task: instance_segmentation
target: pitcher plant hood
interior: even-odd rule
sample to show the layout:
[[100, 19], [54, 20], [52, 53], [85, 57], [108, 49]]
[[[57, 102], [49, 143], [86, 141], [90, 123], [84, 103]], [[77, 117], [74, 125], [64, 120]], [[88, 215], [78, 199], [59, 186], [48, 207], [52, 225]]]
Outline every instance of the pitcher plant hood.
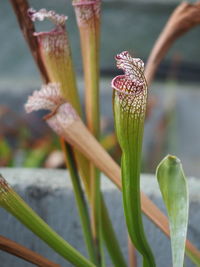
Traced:
[[145, 115], [146, 106], [147, 92], [147, 86], [146, 81], [144, 75], [144, 64], [142, 60], [138, 58], [134, 58], [126, 51], [125, 51], [115, 56], [117, 68], [124, 70], [124, 75], [119, 75], [115, 77], [112, 81], [111, 85], [114, 90], [114, 96], [115, 100], [119, 102], [120, 105], [123, 112], [129, 113], [129, 115], [136, 117]]

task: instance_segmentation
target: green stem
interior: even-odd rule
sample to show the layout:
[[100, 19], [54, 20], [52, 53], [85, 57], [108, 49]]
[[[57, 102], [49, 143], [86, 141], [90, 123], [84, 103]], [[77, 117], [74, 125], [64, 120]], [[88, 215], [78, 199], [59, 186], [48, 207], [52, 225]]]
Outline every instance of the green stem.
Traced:
[[116, 237], [112, 224], [111, 220], [110, 220], [108, 212], [102, 195], [101, 196], [101, 200], [102, 220], [102, 230], [104, 241], [105, 243], [111, 258], [114, 266], [117, 267], [127, 267], [127, 265], [120, 248], [119, 243]]
[[123, 201], [126, 220], [127, 225], [130, 237], [133, 243], [138, 250], [143, 256], [143, 266], [148, 267], [155, 266], [154, 258], [145, 236], [142, 219], [141, 203], [140, 194], [140, 163], [142, 142], [143, 132], [143, 121], [139, 119], [135, 119], [134, 122], [130, 120], [128, 116], [123, 116], [123, 121], [124, 127], [126, 131], [127, 136], [123, 136], [126, 138], [126, 142], [124, 142], [122, 157], [122, 187]]
[[82, 267], [94, 267], [95, 265], [88, 260], [83, 256], [75, 249], [61, 237], [46, 223], [26, 204], [23, 200], [6, 182], [3, 178], [1, 178], [0, 185], [0, 205], [4, 208], [10, 213], [14, 216], [36, 235], [49, 245], [56, 252], [69, 261], [75, 266]]
[[[94, 24], [95, 22], [95, 18], [94, 21], [90, 23], [93, 24], [88, 31], [89, 37], [86, 39], [90, 42], [87, 45], [88, 55], [86, 63], [84, 65], [85, 82], [86, 90], [86, 111], [87, 123], [90, 130], [95, 137], [99, 140], [100, 134], [100, 121], [99, 98], [99, 62], [98, 58], [99, 56], [99, 52], [97, 48], [96, 29]], [[90, 162], [91, 197], [91, 207], [93, 230], [94, 239], [96, 247], [96, 252], [101, 266], [102, 264], [101, 254], [103, 254], [102, 248], [101, 231], [101, 218], [100, 195], [100, 173], [98, 169]], [[83, 56], [84, 58], [85, 51], [83, 51]]]
[[91, 181], [90, 187], [91, 197], [90, 203], [91, 205], [91, 219], [93, 235], [93, 239], [94, 241], [96, 254], [98, 261], [101, 267], [103, 258], [102, 260], [103, 249], [101, 237], [101, 211], [100, 192], [100, 174], [98, 170], [91, 163], [90, 166], [90, 171], [91, 177], [90, 175]]
[[87, 206], [82, 188], [81, 187], [80, 179], [78, 174], [74, 157], [73, 152], [71, 146], [66, 143], [63, 140], [62, 144], [63, 150], [65, 154], [66, 160], [66, 164], [68, 168], [73, 186], [76, 201], [78, 210], [80, 216], [83, 232], [84, 237], [88, 252], [90, 258], [93, 263], [97, 263], [97, 261], [93, 242], [91, 228]]

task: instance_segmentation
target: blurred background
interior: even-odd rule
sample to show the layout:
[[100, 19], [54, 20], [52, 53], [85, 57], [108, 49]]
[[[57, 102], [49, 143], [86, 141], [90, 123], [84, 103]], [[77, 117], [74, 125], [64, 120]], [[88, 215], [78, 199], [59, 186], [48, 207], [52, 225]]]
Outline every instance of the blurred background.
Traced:
[[[178, 40], [158, 69], [155, 79], [149, 91], [153, 107], [146, 121], [142, 170], [146, 172], [154, 173], [157, 165], [162, 158], [168, 153], [177, 155], [182, 161], [187, 175], [200, 177], [200, 125], [199, 121], [200, 115], [200, 26], [190, 31]], [[40, 88], [41, 80], [31, 55], [19, 28], [13, 11], [9, 1], [2, 0], [0, 7], [0, 97], [0, 166], [48, 167], [59, 168], [64, 166], [63, 158], [57, 139], [43, 122], [39, 113], [26, 115], [23, 106], [28, 96], [32, 91]], [[168, 1], [160, 0], [104, 0], [102, 7], [101, 67], [101, 101], [102, 143], [118, 162], [120, 157], [120, 151], [114, 135], [112, 108], [112, 90], [110, 86], [111, 79], [117, 74], [114, 57], [118, 53], [125, 50], [130, 51], [135, 57], [139, 57], [146, 61], [153, 45], [171, 13], [181, 1], [175, 0]], [[53, 0], [49, 1], [29, 0], [30, 5], [36, 9], [44, 8], [53, 9], [68, 16], [67, 26], [77, 77], [78, 86], [84, 107], [84, 87], [82, 75], [82, 66], [79, 41], [79, 34], [70, 0]], [[37, 30], [49, 28], [49, 24], [36, 23]]]

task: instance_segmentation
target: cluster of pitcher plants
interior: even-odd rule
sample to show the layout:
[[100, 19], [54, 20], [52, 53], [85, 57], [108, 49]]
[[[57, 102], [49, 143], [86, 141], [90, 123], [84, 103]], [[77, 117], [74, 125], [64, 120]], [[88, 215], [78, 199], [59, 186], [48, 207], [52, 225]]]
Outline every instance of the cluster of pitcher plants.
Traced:
[[[149, 108], [148, 101], [149, 88], [159, 64], [176, 39], [200, 23], [200, 3], [189, 4], [184, 2], [175, 9], [151, 51], [146, 67], [141, 59], [135, 58], [127, 51], [123, 51], [115, 56], [116, 66], [124, 73], [113, 78], [111, 85], [113, 92], [113, 109], [116, 135], [122, 152], [121, 161], [121, 169], [106, 151], [99, 142], [100, 138], [99, 79], [99, 63], [101, 12], [101, 0], [73, 0], [72, 4], [75, 11], [80, 38], [85, 86], [85, 110], [83, 111], [80, 104], [70, 45], [70, 41], [66, 28], [67, 16], [58, 14], [54, 11], [43, 9], [37, 11], [29, 7], [27, 0], [10, 0], [16, 15], [23, 34], [29, 46], [42, 78], [44, 84], [29, 97], [24, 109], [29, 113], [43, 109], [49, 112], [42, 118], [58, 136], [65, 156], [66, 165], [70, 174], [88, 256], [84, 256], [60, 236], [33, 211], [12, 188], [2, 176], [0, 176], [0, 206], [5, 209], [60, 255], [75, 266], [85, 267], [100, 266], [106, 266], [103, 250], [107, 250], [114, 266], [124, 267], [137, 265], [136, 256], [136, 250], [142, 257], [144, 267], [156, 266], [156, 258], [149, 243], [144, 230], [142, 217], [143, 213], [171, 239], [172, 257], [173, 266], [180, 267], [184, 265], [184, 258], [185, 252], [193, 263], [200, 267], [200, 252], [186, 239], [188, 220], [189, 201], [187, 183], [180, 160], [176, 156], [169, 155], [164, 158], [156, 169], [156, 176], [168, 214], [169, 222], [167, 218], [158, 208], [140, 189], [140, 172], [144, 124], [146, 119], [146, 112]], [[116, 234], [113, 228], [101, 189], [100, 172], [105, 174], [122, 192], [125, 219], [128, 232], [129, 260], [127, 264], [127, 255], [123, 255], [119, 242], [120, 233]], [[53, 262], [15, 242], [0, 235], [0, 249], [4, 250], [39, 266], [60, 266]], [[46, 19], [53, 23], [54, 27], [51, 31], [43, 32], [36, 32], [34, 24], [35, 20], [42, 21]]]

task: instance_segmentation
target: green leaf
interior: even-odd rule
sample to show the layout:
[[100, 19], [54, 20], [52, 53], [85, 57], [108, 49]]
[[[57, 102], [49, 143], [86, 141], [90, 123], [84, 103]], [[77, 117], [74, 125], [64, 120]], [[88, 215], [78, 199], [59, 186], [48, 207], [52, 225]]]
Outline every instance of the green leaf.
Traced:
[[164, 202], [165, 203], [169, 218], [170, 231], [173, 263], [173, 267], [182, 267], [184, 263], [184, 259], [186, 236], [187, 232], [188, 220], [188, 216], [189, 202], [187, 181], [184, 174], [180, 160], [174, 156], [169, 155], [163, 159], [157, 168], [156, 174]]

